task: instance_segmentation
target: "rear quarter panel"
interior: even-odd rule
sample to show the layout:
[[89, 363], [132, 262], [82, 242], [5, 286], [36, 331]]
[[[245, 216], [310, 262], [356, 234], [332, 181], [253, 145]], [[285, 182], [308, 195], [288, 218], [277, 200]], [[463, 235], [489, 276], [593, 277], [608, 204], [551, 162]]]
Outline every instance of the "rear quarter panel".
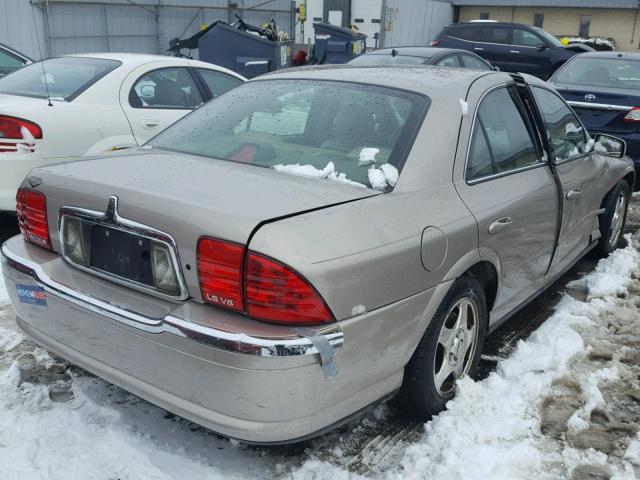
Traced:
[[[350, 317], [363, 308], [370, 311], [422, 292], [450, 278], [452, 273], [462, 273], [462, 264], [477, 261], [477, 227], [474, 219], [459, 197], [452, 183], [452, 173], [462, 113], [460, 99], [466, 97], [466, 91], [452, 91], [433, 100], [409, 154], [393, 192], [269, 223], [259, 228], [250, 241], [249, 248], [288, 264], [307, 278], [324, 298], [338, 320]], [[455, 69], [441, 69], [437, 80], [446, 84], [448, 75], [456, 75]], [[434, 226], [423, 239], [423, 230]], [[421, 255], [425, 256], [425, 262], [431, 271], [424, 267]]]

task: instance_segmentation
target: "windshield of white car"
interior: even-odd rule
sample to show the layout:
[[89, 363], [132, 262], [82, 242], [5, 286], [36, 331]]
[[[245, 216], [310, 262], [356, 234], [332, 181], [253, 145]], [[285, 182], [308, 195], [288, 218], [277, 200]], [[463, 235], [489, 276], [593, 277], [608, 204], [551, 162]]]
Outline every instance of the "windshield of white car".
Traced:
[[408, 64], [417, 65], [425, 65], [429, 63], [429, 58], [405, 55], [377, 54], [366, 54], [355, 58], [348, 63], [351, 65], [410, 65]]
[[121, 62], [114, 60], [80, 57], [57, 57], [34, 63], [23, 68], [0, 79], [0, 93], [5, 94], [38, 98], [50, 98], [59, 100], [70, 101], [82, 93], [91, 85], [119, 66]]
[[640, 89], [640, 61], [622, 58], [580, 57], [575, 57], [575, 58], [560, 69], [556, 74], [553, 81], [559, 83], [592, 87], [600, 87], [622, 89]]
[[558, 47], [563, 47], [563, 44], [555, 37], [544, 30], [540, 28], [536, 27], [531, 27], [538, 35], [542, 37], [549, 43], [553, 46]]
[[428, 98], [419, 94], [383, 87], [346, 82], [306, 80], [265, 80], [249, 82], [232, 89], [179, 121], [149, 142], [152, 147], [273, 169], [290, 174], [342, 182], [387, 191], [393, 187], [428, 105]]

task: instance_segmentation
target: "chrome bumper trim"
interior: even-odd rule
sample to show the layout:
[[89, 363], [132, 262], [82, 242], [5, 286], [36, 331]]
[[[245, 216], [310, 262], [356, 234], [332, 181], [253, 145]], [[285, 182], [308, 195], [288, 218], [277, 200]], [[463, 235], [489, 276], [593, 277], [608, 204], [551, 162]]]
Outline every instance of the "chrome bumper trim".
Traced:
[[619, 111], [623, 112], [632, 110], [632, 106], [594, 103], [575, 101], [567, 101], [568, 104], [573, 107], [589, 109], [607, 110], [610, 111]]
[[132, 327], [154, 334], [169, 333], [201, 343], [222, 350], [236, 353], [266, 357], [275, 357], [309, 355], [319, 354], [314, 337], [324, 337], [334, 349], [343, 346], [344, 336], [338, 324], [316, 329], [307, 327], [299, 329], [301, 335], [279, 338], [256, 337], [240, 333], [228, 332], [194, 322], [170, 314], [161, 319], [150, 318], [109, 303], [109, 302], [76, 291], [50, 278], [38, 264], [12, 253], [5, 244], [1, 249], [1, 259], [3, 264], [33, 278], [48, 293], [98, 314], [105, 316]]

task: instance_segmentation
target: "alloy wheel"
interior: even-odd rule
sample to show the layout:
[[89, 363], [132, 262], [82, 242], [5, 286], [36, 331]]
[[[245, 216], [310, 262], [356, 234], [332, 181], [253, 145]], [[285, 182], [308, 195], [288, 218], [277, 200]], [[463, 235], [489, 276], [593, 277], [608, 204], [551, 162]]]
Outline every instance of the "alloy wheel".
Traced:
[[435, 355], [434, 368], [434, 383], [439, 396], [448, 397], [454, 393], [456, 380], [467, 374], [471, 366], [477, 346], [479, 329], [479, 319], [478, 308], [474, 300], [468, 297], [461, 297], [450, 309], [439, 334]]

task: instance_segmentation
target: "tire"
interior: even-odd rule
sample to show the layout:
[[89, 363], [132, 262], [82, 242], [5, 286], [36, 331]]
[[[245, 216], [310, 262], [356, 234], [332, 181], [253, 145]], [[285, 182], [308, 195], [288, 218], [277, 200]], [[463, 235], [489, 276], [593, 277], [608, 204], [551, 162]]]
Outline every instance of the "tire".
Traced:
[[[435, 314], [405, 370], [400, 396], [400, 401], [406, 415], [424, 422], [445, 409], [445, 405], [455, 394], [455, 380], [464, 375], [475, 376], [487, 330], [488, 318], [485, 296], [480, 282], [472, 276], [467, 275], [456, 280]], [[458, 327], [462, 327], [460, 313], [462, 307], [467, 309], [467, 318], [474, 317], [472, 329], [468, 328], [472, 321], [468, 322], [462, 333]]]
[[623, 234], [624, 228], [630, 196], [630, 188], [627, 182], [622, 180], [609, 192], [603, 201], [603, 207], [606, 211], [599, 218], [600, 230], [601, 236], [598, 244], [596, 248], [596, 253], [602, 257], [606, 256], [623, 244]]

